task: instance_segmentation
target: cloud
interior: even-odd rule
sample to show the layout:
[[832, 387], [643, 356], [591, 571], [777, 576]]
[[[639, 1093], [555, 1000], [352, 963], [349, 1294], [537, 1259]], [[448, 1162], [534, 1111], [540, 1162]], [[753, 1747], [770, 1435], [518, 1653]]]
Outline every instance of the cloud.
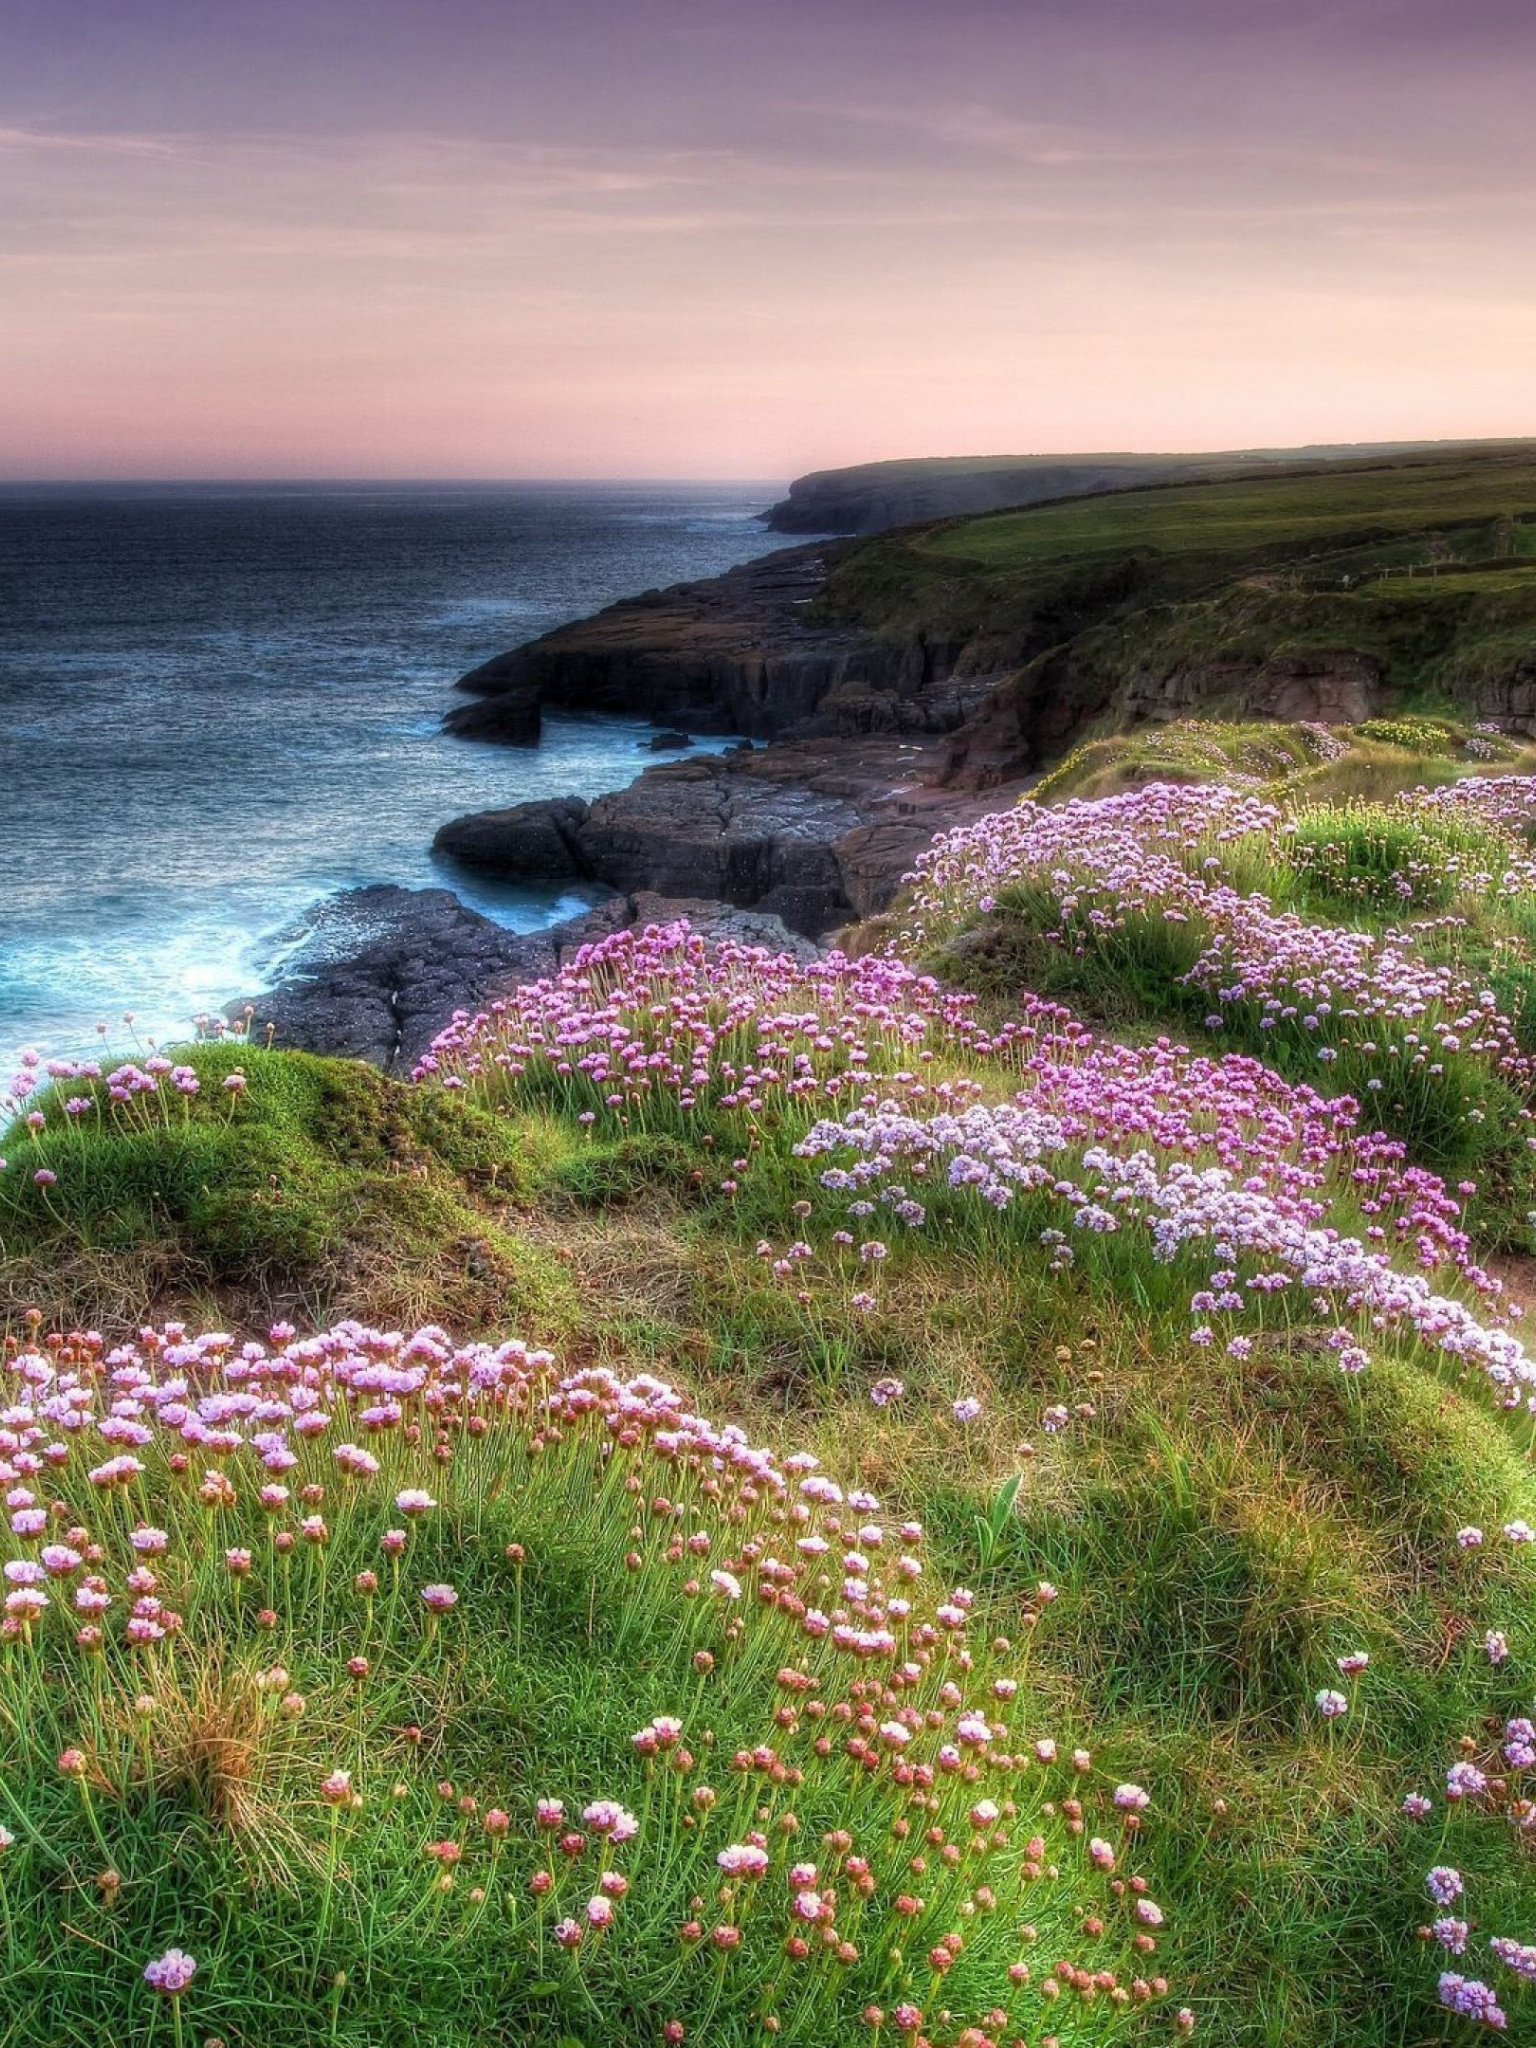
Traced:
[[105, 132], [73, 132], [69, 130], [0, 125], [0, 151], [18, 154], [64, 152], [90, 155], [125, 156], [143, 158], [172, 158], [181, 154], [181, 138], [161, 135]]

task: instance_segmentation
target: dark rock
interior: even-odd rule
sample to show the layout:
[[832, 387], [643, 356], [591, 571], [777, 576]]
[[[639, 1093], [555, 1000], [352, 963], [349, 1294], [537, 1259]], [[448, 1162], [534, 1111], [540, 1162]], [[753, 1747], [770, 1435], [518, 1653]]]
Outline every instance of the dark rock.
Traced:
[[744, 946], [763, 947], [777, 954], [786, 952], [803, 965], [820, 956], [823, 949], [802, 935], [791, 930], [778, 915], [690, 897], [665, 897], [651, 891], [640, 891], [629, 899], [632, 926], [665, 925], [682, 920], [712, 942], [731, 941]]
[[1380, 712], [1387, 698], [1379, 663], [1350, 649], [1277, 654], [1262, 663], [1208, 662], [1156, 676], [1143, 675], [1133, 678], [1123, 697], [1124, 715], [1135, 721], [1166, 719], [1236, 707], [1243, 716], [1292, 721], [1308, 720], [1331, 724], [1356, 724]]
[[856, 742], [825, 736], [773, 744], [746, 754], [715, 755], [648, 769], [630, 787], [583, 806], [566, 798], [458, 819], [438, 833], [437, 848], [485, 871], [518, 878], [594, 883], [632, 896], [649, 890], [671, 898], [708, 899], [777, 916], [795, 932], [818, 939], [837, 925], [884, 907], [917, 855], [936, 833], [996, 806], [969, 790], [936, 787], [947, 749], [938, 740], [903, 742], [885, 735]]
[[580, 833], [588, 814], [588, 805], [578, 797], [529, 801], [506, 809], [465, 815], [442, 826], [435, 836], [432, 848], [482, 872], [515, 875], [527, 881], [565, 882], [590, 879], [592, 871], [581, 850]]
[[[797, 549], [767, 556], [712, 579], [630, 599], [486, 663], [462, 679], [460, 687], [480, 694], [482, 702], [450, 712], [446, 727], [460, 735], [500, 738], [526, 742], [532, 706], [558, 706], [629, 716], [696, 733], [733, 733], [766, 738], [790, 732], [819, 715], [821, 731], [947, 730], [956, 719], [951, 692], [929, 718], [924, 704], [944, 665], [922, 642], [909, 647], [818, 616], [814, 608], [833, 555], [824, 549]], [[845, 720], [835, 707], [844, 698], [853, 708]]]
[[[388, 1070], [408, 1069], [457, 1007], [476, 1008], [499, 991], [556, 971], [562, 944], [585, 943], [626, 921], [628, 905], [600, 907], [581, 918], [530, 935], [516, 935], [466, 907], [447, 890], [412, 891], [389, 884], [345, 892], [322, 905], [297, 935], [278, 988], [255, 1001], [251, 1039], [329, 1054], [365, 1059]], [[239, 1003], [228, 1014], [243, 1017], [248, 1006]]]
[[648, 750], [654, 752], [684, 751], [690, 749], [694, 743], [691, 737], [684, 732], [673, 730], [663, 730], [641, 744]]
[[444, 728], [458, 737], [491, 738], [508, 745], [537, 746], [541, 739], [542, 717], [538, 689], [519, 678], [514, 669], [515, 654], [502, 654], [463, 677], [458, 687], [484, 694], [485, 702], [457, 707], [444, 715]]
[[274, 990], [251, 1003], [231, 1005], [229, 1016], [242, 1020], [251, 1012], [251, 1041], [371, 1062], [389, 1071], [407, 1072], [457, 1010], [478, 1010], [516, 987], [553, 975], [583, 947], [626, 928], [686, 920], [706, 937], [787, 952], [805, 962], [820, 950], [770, 913], [685, 896], [667, 898], [652, 892], [609, 897], [582, 914], [532, 934], [516, 935], [466, 907], [447, 891], [380, 886], [340, 894], [319, 907], [302, 932], [291, 935], [297, 949], [284, 961], [284, 977]]

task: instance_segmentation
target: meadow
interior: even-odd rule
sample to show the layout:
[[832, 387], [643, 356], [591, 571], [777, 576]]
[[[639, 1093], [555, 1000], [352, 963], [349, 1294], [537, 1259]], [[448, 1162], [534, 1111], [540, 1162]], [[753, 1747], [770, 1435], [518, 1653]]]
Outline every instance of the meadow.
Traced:
[[[834, 560], [820, 604], [824, 614], [946, 655], [964, 672], [996, 675], [1035, 705], [1027, 724], [1046, 734], [1131, 727], [1149, 690], [1195, 685], [1202, 715], [1238, 715], [1254, 701], [1255, 681], [1276, 668], [1289, 679], [1346, 668], [1386, 704], [1479, 717], [1481, 699], [1524, 684], [1536, 614], [1536, 467], [1528, 447], [1381, 457], [1201, 483], [1156, 485], [904, 528], [854, 544]], [[1032, 696], [1036, 665], [1051, 665], [1044, 697]]]
[[1141, 2040], [1349, 2048], [1536, 2038], [1536, 1356], [1522, 1338], [1532, 1272], [1536, 782], [1518, 742], [1427, 716], [1361, 728], [1177, 726], [1085, 747], [1027, 802], [935, 843], [896, 909], [811, 966], [667, 927], [610, 938], [551, 979], [450, 1023], [409, 1083], [235, 1039], [88, 1061], [30, 1058], [12, 1084], [0, 1196], [4, 1273], [0, 1894], [11, 1956], [0, 2043], [477, 2043], [894, 2042], [902, 2048], [1037, 2048]]

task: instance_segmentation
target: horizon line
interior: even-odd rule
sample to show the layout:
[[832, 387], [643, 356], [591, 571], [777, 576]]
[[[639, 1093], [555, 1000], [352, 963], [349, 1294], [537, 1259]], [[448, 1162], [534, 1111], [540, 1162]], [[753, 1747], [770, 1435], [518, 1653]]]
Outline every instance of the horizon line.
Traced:
[[655, 486], [777, 489], [804, 476], [902, 464], [1033, 462], [1043, 461], [1304, 455], [1313, 451], [1351, 449], [1373, 451], [1516, 447], [1536, 442], [1536, 427], [1528, 434], [1478, 435], [1397, 435], [1358, 440], [1315, 439], [1293, 442], [1256, 442], [1239, 446], [1057, 448], [870, 456], [847, 462], [820, 463], [788, 474], [780, 473], [548, 472], [369, 473], [364, 471], [99, 473], [95, 472], [0, 474], [0, 489], [129, 488], [202, 487], [447, 486]]

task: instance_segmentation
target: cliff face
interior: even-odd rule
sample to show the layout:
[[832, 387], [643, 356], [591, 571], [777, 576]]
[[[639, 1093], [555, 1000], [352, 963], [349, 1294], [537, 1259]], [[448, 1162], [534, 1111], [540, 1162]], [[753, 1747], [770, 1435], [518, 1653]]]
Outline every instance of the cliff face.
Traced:
[[787, 497], [762, 515], [770, 531], [785, 534], [837, 534], [866, 535], [909, 524], [1205, 474], [1209, 463], [1160, 457], [1104, 456], [1047, 458], [991, 458], [971, 464], [963, 459], [882, 463], [809, 474], [792, 482]]
[[1461, 447], [1519, 447], [1519, 443], [1392, 443], [1388, 444], [1324, 444], [1288, 449], [1241, 450], [1196, 454], [1164, 454], [1127, 452], [1021, 456], [949, 457], [885, 461], [809, 473], [790, 484], [788, 495], [762, 515], [770, 531], [783, 534], [871, 534], [899, 526], [1150, 484], [1247, 474], [1299, 463], [1340, 462]]
[[921, 638], [898, 640], [819, 618], [814, 610], [835, 550], [799, 549], [771, 555], [712, 579], [623, 601], [483, 665], [459, 683], [481, 700], [448, 713], [447, 728], [462, 736], [537, 745], [543, 704], [638, 717], [700, 733], [734, 733], [763, 740], [799, 728], [840, 732], [949, 731], [962, 721], [977, 692], [948, 687], [955, 649], [931, 646]]
[[1203, 714], [1350, 724], [1394, 706], [1452, 701], [1515, 730], [1536, 731], [1536, 549], [1536, 453], [1287, 468], [1282, 474], [1061, 501], [1026, 512], [783, 551], [713, 579], [629, 600], [486, 664], [463, 680], [477, 700], [450, 715], [452, 730], [531, 744], [545, 704], [635, 715], [691, 731], [743, 733], [767, 746], [663, 766], [590, 805], [566, 798], [456, 819], [437, 836], [440, 854], [503, 874], [631, 892], [652, 888], [764, 911], [813, 938], [883, 908], [930, 834], [1004, 802], [1091, 732]]
[[835, 927], [885, 908], [914, 859], [936, 833], [993, 809], [1018, 789], [980, 796], [970, 790], [941, 786], [948, 750], [946, 741], [823, 737], [775, 743], [762, 749], [651, 767], [628, 788], [587, 803], [575, 798], [541, 800], [455, 819], [438, 831], [434, 851], [481, 872], [634, 894], [643, 891], [711, 900], [776, 916], [792, 931], [820, 938]]

